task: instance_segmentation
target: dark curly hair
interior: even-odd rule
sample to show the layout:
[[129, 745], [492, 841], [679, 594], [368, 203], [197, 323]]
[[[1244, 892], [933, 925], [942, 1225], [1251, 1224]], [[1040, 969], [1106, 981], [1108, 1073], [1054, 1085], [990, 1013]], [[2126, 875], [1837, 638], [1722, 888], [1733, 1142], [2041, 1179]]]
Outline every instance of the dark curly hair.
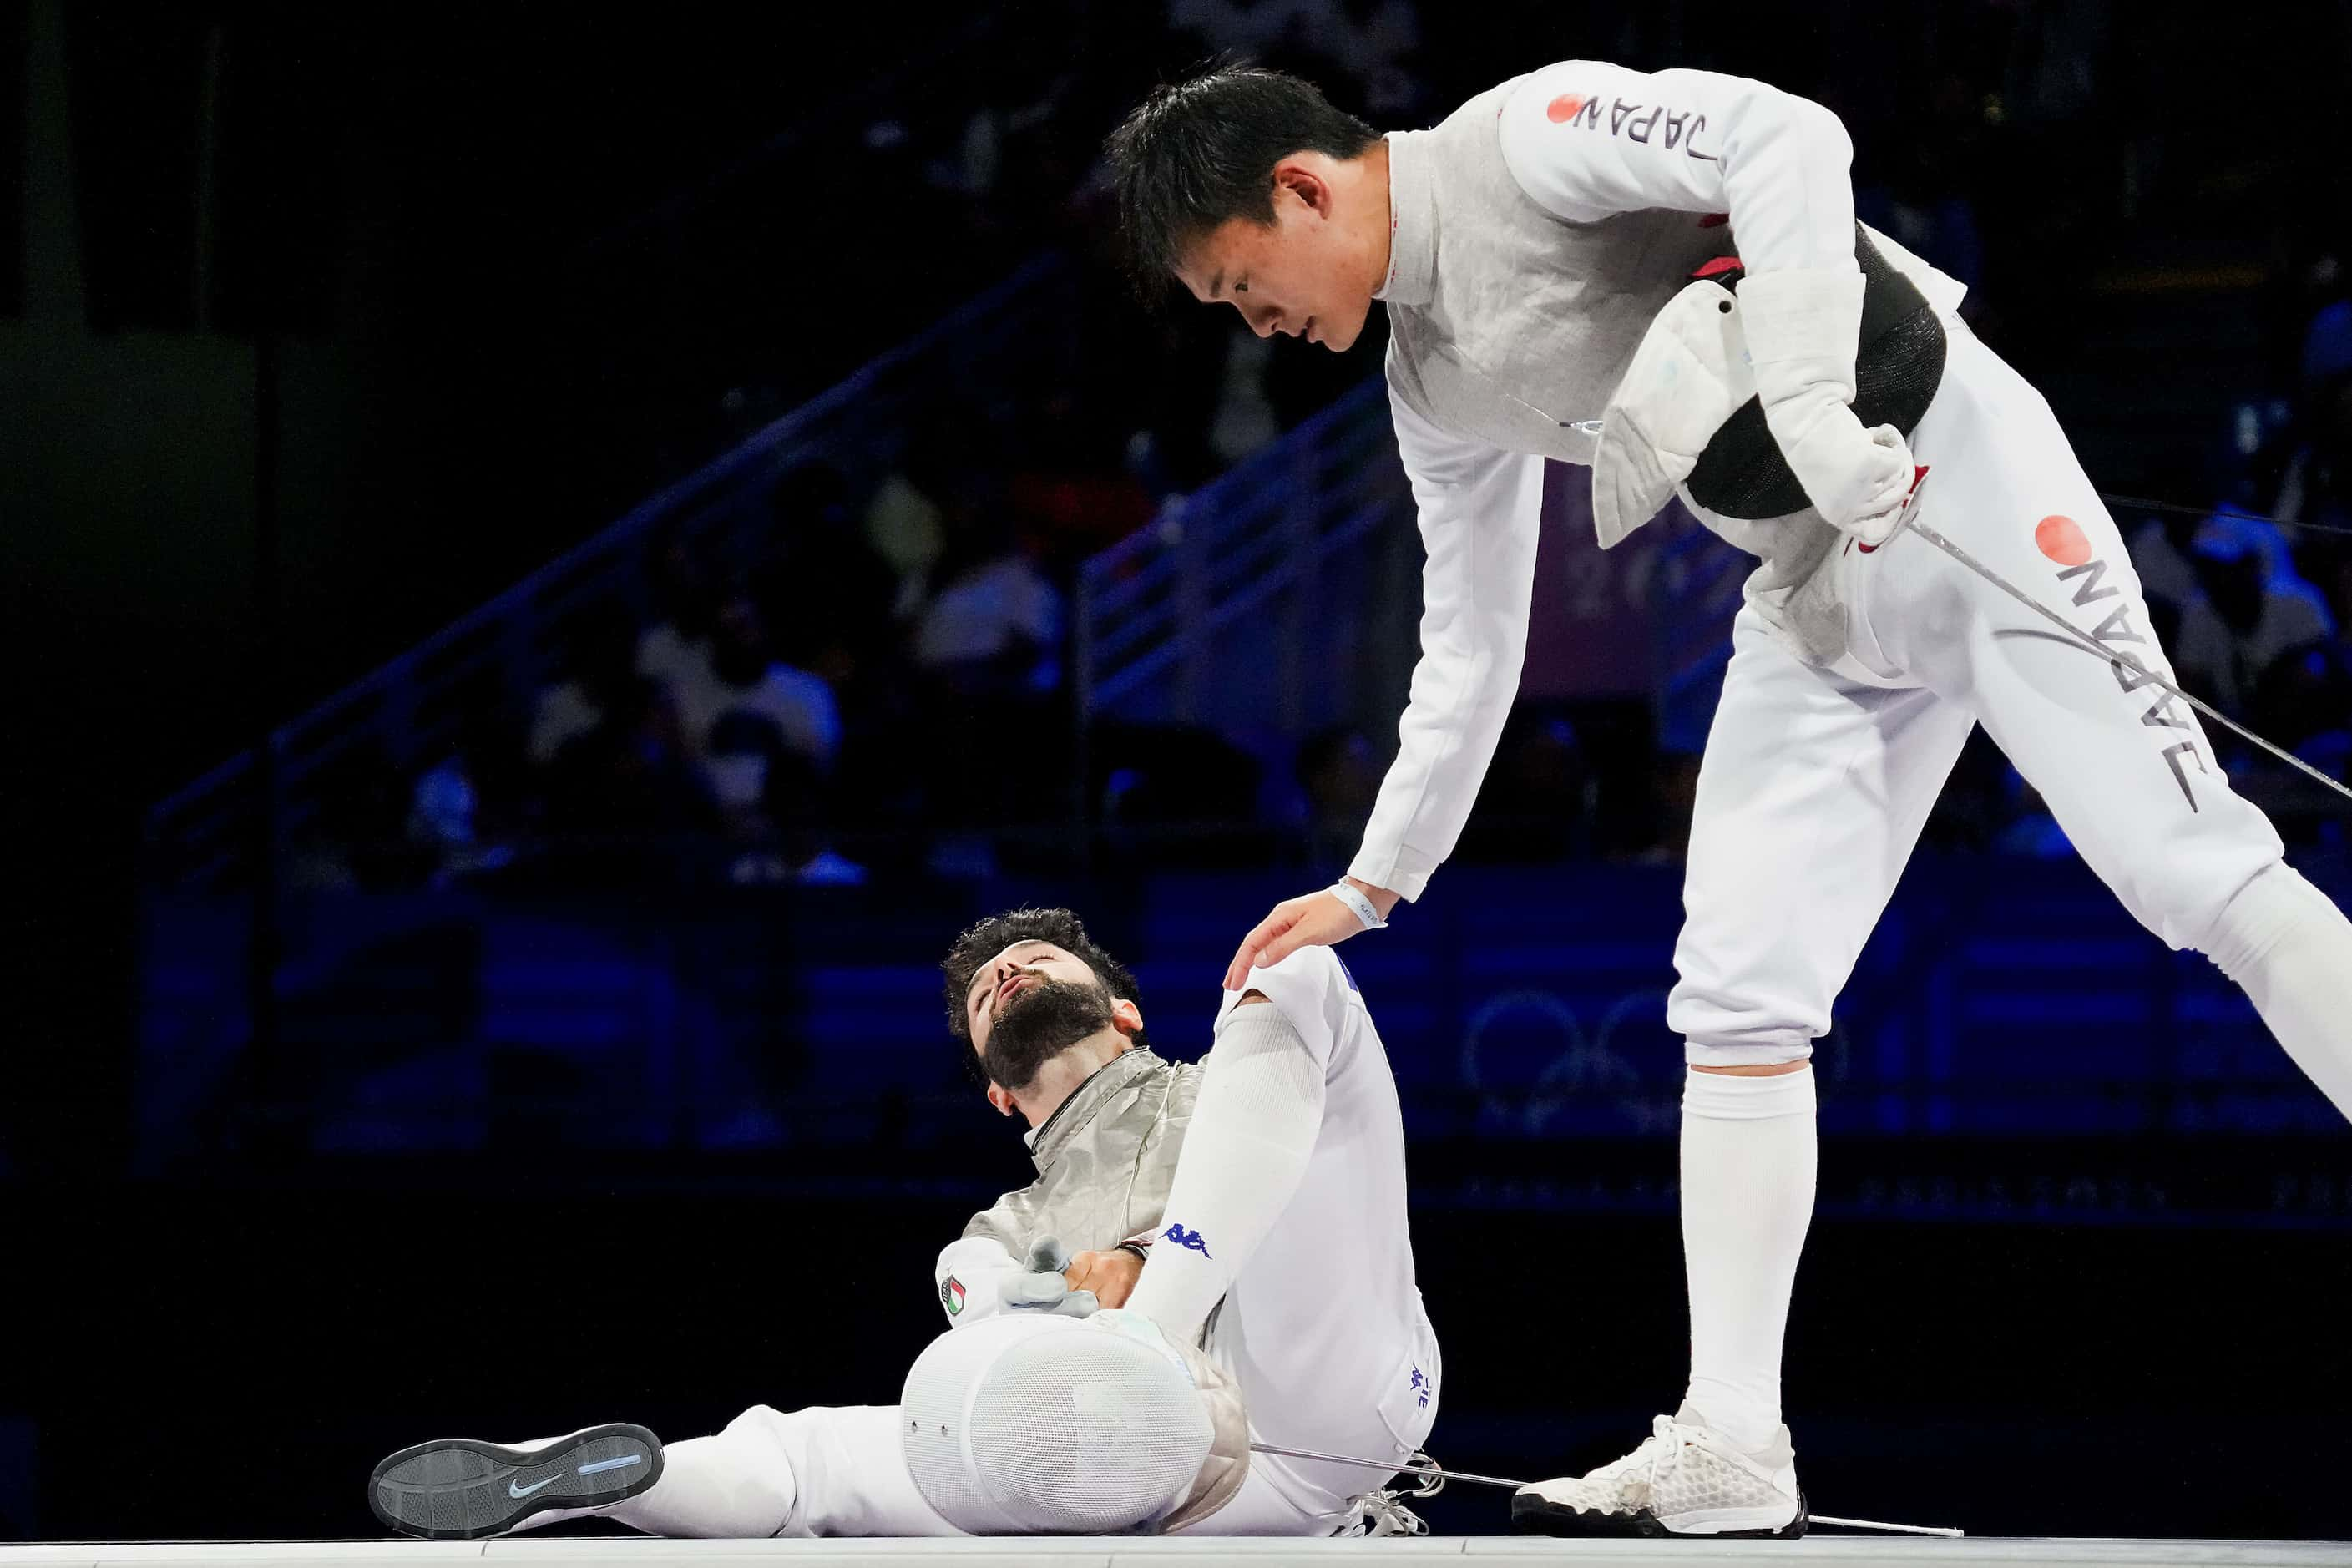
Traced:
[[[1115, 997], [1139, 1004], [1139, 990], [1131, 973], [1092, 941], [1079, 919], [1067, 909], [1019, 909], [982, 920], [958, 936], [940, 964], [950, 1032], [962, 1047], [961, 1054], [966, 1071], [985, 1081], [973, 1051], [964, 1004], [972, 979], [983, 963], [1016, 942], [1039, 940], [1057, 946], [1086, 963]], [[1144, 1031], [1131, 1037], [1137, 1047], [1148, 1044]]]
[[1167, 294], [1174, 270], [1187, 248], [1236, 217], [1267, 227], [1276, 220], [1271, 174], [1278, 162], [1298, 152], [1318, 152], [1343, 161], [1359, 157], [1381, 139], [1368, 123], [1333, 106], [1317, 87], [1300, 78], [1223, 57], [1181, 81], [1159, 86], [1111, 132], [1105, 144], [1129, 272], [1139, 294], [1149, 304]]

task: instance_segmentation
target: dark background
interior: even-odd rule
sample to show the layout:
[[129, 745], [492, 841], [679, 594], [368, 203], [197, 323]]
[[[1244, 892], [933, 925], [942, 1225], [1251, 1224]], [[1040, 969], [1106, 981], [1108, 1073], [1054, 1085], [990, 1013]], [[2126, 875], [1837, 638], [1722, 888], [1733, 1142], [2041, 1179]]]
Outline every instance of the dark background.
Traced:
[[[939, 1069], [910, 1104], [805, 1067], [847, 1048], [812, 1001], [855, 970], [929, 1006], [922, 968], [964, 920], [1020, 898], [1066, 900], [1166, 982], [1174, 1055], [1198, 1051], [1216, 946], [1153, 923], [1158, 896], [1232, 935], [1317, 862], [1287, 828], [1226, 824], [1227, 875], [1174, 890], [1147, 877], [1185, 856], [1035, 858], [950, 888], [842, 838], [878, 871], [862, 890], [583, 891], [562, 916], [601, 930], [708, 921], [758, 975], [699, 993], [740, 1023], [741, 1099], [784, 1127], [736, 1149], [698, 1124], [624, 1140], [625, 1095], [575, 1065], [553, 1109], [459, 994], [543, 891], [460, 890], [421, 916], [255, 901], [255, 887], [177, 888], [147, 858], [142, 816], [161, 798], [1054, 245], [1075, 256], [1091, 405], [1139, 405], [1172, 464], [1153, 501], [1199, 480], [1225, 323], [1145, 315], [1100, 266], [1098, 214], [1070, 196], [1116, 115], [1203, 43], [1129, 5], [781, 7], [553, 21], [511, 10], [37, 5], [1, 26], [0, 299], [17, 849], [1, 1204], [14, 1354], [0, 1365], [0, 1535], [74, 1539], [365, 1534], [361, 1480], [383, 1451], [449, 1431], [517, 1439], [621, 1417], [688, 1436], [752, 1404], [887, 1402], [935, 1320], [924, 1271], [965, 1214], [1024, 1178], [1018, 1143], [956, 1092], [943, 1037], [909, 1039]], [[2190, 1044], [2067, 1100], [2020, 1067], [1948, 1117], [1826, 1119], [1822, 1209], [1800, 1280], [1788, 1381], [1808, 1491], [1822, 1509], [2000, 1532], [2345, 1536], [2336, 1411], [2351, 1394], [2352, 1178], [2342, 1126], [2271, 1068], [2252, 1111]], [[2237, 403], [2296, 402], [2284, 443], [2309, 439], [2305, 327], [2337, 297], [2345, 174], [2332, 127], [2352, 26], [2344, 6], [2036, 4], [1720, 5], [1692, 1], [1628, 15], [1559, 5], [1422, 5], [1403, 124], [1424, 124], [1501, 78], [1572, 55], [1743, 71], [1830, 102], [1853, 128], [1864, 205], [1970, 204], [1979, 331], [2047, 391], [2102, 488], [2210, 505], [2242, 493], [2215, 462]], [[1592, 1119], [1503, 1139], [1435, 1081], [1414, 1102], [1415, 1242], [1449, 1376], [1435, 1450], [1462, 1468], [1543, 1476], [1622, 1454], [1678, 1388], [1685, 1360], [1670, 1131]], [[2157, 945], [2113, 911], [2035, 1005], [2049, 1076], [2188, 1027]], [[1486, 857], [1550, 868], [1501, 885], [1441, 878], [1412, 921], [1538, 931], [1630, 865], [1644, 897], [1672, 902], [1671, 829], [1611, 827], [1606, 787], [1590, 840]], [[351, 1021], [399, 998], [387, 1034], [485, 1044], [488, 1131], [434, 1134], [444, 1079], [424, 1076], [372, 1143], [320, 1130], [361, 1039]], [[1455, 1048], [1466, 1005], [1423, 991], [1507, 943], [1496, 931], [1361, 970], [1407, 1084]], [[242, 925], [257, 907], [326, 931], [383, 917], [427, 933], [315, 1005]], [[2002, 922], [1997, 911], [1918, 944], [1874, 944], [1856, 1050], [1892, 1060], [1898, 995], [1930, 980]], [[1052, 105], [985, 194], [945, 191], [935, 174], [976, 110]], [[2040, 885], [1958, 830], [1916, 872], [1897, 912]], [[168, 1022], [199, 1007], [255, 1039], [202, 1093], [175, 1098]], [[1377, 368], [1377, 342], [1340, 363], [1268, 373], [1285, 427]], [[248, 1461], [194, 1489], [162, 1486], [192, 1425]], [[2316, 817], [2290, 836], [2315, 879], [2344, 891], [2341, 830]], [[1442, 1530], [1499, 1529], [1500, 1500], [1456, 1491], [1429, 1510]], [[2134, 1003], [2068, 1011], [2123, 952]], [[1670, 816], [1669, 773], [1641, 761], [1625, 795]], [[1654, 1021], [1639, 1071], [1654, 1097], [1675, 1061]], [[1924, 1095], [1934, 1067], [1895, 1064], [1874, 1087]], [[1625, 930], [1664, 967], [1672, 912]]]

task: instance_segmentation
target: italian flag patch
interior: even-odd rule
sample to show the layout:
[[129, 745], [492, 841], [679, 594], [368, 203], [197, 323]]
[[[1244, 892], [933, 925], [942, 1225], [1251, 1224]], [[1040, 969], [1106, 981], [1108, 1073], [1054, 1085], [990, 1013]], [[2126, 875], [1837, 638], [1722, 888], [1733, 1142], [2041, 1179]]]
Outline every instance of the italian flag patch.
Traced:
[[958, 1279], [951, 1276], [942, 1283], [940, 1293], [942, 1305], [950, 1316], [959, 1315], [964, 1304], [966, 1289]]

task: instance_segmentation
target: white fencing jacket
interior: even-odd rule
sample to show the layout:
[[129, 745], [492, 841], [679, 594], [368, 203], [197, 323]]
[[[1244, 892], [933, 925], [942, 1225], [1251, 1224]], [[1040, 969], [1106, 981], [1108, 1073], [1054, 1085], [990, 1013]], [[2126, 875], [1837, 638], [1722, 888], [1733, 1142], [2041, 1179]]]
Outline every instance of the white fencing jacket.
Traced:
[[[1598, 423], [1654, 320], [1704, 265], [1735, 254], [1748, 273], [1856, 267], [1848, 137], [1831, 111], [1757, 81], [1691, 69], [1643, 74], [1601, 62], [1567, 61], [1513, 79], [1470, 100], [1433, 130], [1389, 135], [1392, 228], [1390, 274], [1381, 290], [1392, 329], [1386, 367], [1397, 441], [1415, 499], [1425, 553], [1421, 647], [1400, 742], [1349, 875], [1414, 899], [1455, 845], [1517, 693], [1526, 647], [1545, 458], [1591, 464]], [[1815, 663], [1835, 655], [1820, 648], [1817, 569], [1841, 537], [1810, 510], [1763, 521], [1718, 517], [1693, 504], [1703, 522], [1763, 560], [1747, 590], [1769, 623]], [[1962, 287], [1873, 231], [1876, 247], [1946, 316]]]

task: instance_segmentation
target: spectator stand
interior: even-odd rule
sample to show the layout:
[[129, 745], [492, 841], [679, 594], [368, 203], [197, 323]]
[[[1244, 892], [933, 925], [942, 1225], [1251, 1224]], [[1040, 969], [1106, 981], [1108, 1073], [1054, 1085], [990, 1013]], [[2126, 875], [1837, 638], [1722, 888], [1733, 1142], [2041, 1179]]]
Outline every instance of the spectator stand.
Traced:
[[[1377, 377], [1192, 494], [1171, 498], [1150, 525], [1086, 562], [1077, 577], [1075, 623], [1079, 768], [1089, 821], [1124, 845], [1141, 830], [1202, 829], [1210, 805], [1171, 803], [1161, 773], [1227, 799], [1246, 793], [1234, 772], [1255, 773], [1255, 808], [1243, 811], [1264, 825], [1300, 815], [1279, 789], [1305, 748], [1340, 731], [1358, 731], [1390, 748], [1418, 653], [1419, 562], [1414, 508], [1392, 445], [1382, 383]], [[1591, 635], [1558, 639], [1535, 627], [1549, 658], [1607, 661], [1609, 672], [1579, 677], [1595, 693], [1612, 683], [1650, 701], [1663, 746], [1695, 755], [1702, 744], [1729, 651], [1728, 626], [1750, 561], [1675, 508], [1616, 552], [1594, 552], [1582, 469], [1562, 469], [1549, 487], [1542, 572], [1576, 576], [1577, 583], [1538, 583], [1537, 617], [1582, 617], [1607, 631], [1621, 603], [1647, 634], [1646, 645], [1601, 647]]]
[[600, 532], [379, 669], [271, 733], [268, 769], [258, 770], [251, 750], [229, 760], [154, 806], [146, 823], [145, 844], [152, 879], [194, 890], [232, 884], [250, 870], [257, 814], [266, 825], [264, 841], [279, 847], [318, 816], [329, 780], [371, 752], [407, 765], [425, 761], [455, 740], [467, 719], [467, 697], [492, 687], [517, 709], [558, 676], [567, 623], [589, 607], [613, 599], [645, 609], [642, 562], [657, 530], [705, 552], [724, 567], [749, 567], [767, 542], [770, 496], [782, 476], [815, 459], [846, 470], [867, 470], [894, 460], [909, 416], [923, 406], [986, 404], [1016, 366], [1031, 364], [1068, 329], [1057, 303], [1066, 288], [1067, 260], [1050, 251], [681, 481], [654, 495]]
[[1076, 586], [1074, 645], [1080, 789], [1089, 824], [1119, 837], [1260, 820], [1280, 809], [1263, 798], [1263, 780], [1286, 778], [1301, 739], [1323, 725], [1393, 717], [1416, 653], [1412, 500], [1393, 449], [1382, 382], [1375, 377], [1198, 490], [1171, 498], [1150, 524], [1083, 563]]

